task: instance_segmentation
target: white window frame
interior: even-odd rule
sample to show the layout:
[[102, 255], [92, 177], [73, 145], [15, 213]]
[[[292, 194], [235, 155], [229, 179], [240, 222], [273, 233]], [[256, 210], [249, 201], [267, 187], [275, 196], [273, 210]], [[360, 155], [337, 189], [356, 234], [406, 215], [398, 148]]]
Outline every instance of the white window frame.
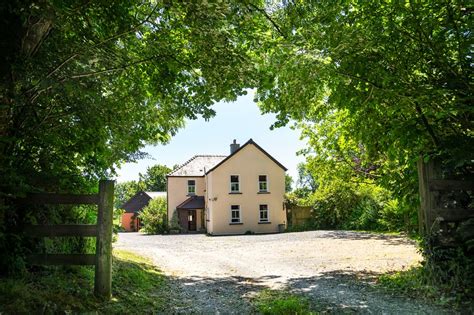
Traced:
[[[230, 208], [230, 222], [231, 224], [242, 223], [242, 221], [241, 210], [240, 205], [231, 205]], [[238, 213], [238, 221], [234, 221], [233, 214], [234, 211], [237, 211]], [[237, 209], [233, 209], [233, 207], [238, 207]]]
[[[268, 175], [266, 174], [261, 174], [259, 175], [258, 176], [258, 192], [269, 192], [269, 186]], [[261, 189], [260, 186], [261, 183], [266, 183], [266, 189], [264, 190]], [[260, 176], [265, 176], [266, 181], [260, 181]]]
[[[196, 195], [196, 180], [187, 180], [187, 194], [190, 195]], [[191, 187], [195, 188], [194, 189], [194, 190], [192, 193], [190, 190]], [[194, 185], [190, 185], [190, 181], [193, 181], [194, 183]]]
[[[260, 204], [259, 207], [259, 222], [262, 223], [270, 222], [269, 209], [268, 204]], [[262, 211], [266, 211], [267, 216], [266, 220], [262, 220]], [[266, 206], [266, 209], [262, 210], [262, 206]]]
[[[230, 185], [229, 188], [230, 193], [240, 193], [241, 191], [241, 186], [240, 175], [236, 174], [232, 174], [231, 176], [230, 174], [229, 181], [230, 181], [229, 184]], [[232, 183], [233, 185], [232, 178], [233, 176], [237, 176], [238, 182], [237, 181], [238, 189], [239, 190], [232, 190]]]

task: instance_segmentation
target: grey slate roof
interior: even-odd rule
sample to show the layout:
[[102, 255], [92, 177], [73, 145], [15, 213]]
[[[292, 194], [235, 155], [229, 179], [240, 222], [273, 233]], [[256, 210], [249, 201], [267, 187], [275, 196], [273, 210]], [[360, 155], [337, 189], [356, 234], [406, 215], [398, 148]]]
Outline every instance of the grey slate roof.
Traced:
[[145, 191], [145, 193], [153, 199], [158, 198], [165, 198], [167, 197], [167, 193], [166, 191], [164, 192]]
[[220, 155], [196, 155], [190, 159], [179, 167], [168, 174], [168, 176], [204, 176], [207, 171], [215, 166], [225, 159], [228, 156]]

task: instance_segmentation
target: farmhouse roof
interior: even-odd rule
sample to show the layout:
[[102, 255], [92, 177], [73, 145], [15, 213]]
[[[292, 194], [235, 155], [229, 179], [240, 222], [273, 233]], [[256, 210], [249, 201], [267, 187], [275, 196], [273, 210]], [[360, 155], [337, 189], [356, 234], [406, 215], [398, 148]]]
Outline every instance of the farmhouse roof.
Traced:
[[198, 176], [200, 177], [205, 175], [206, 171], [212, 168], [227, 157], [223, 155], [196, 155], [190, 159], [176, 169], [171, 172], [166, 176], [171, 177], [182, 177], [180, 176], [187, 177]]
[[145, 191], [144, 193], [146, 194], [153, 199], [156, 198], [165, 198], [167, 197], [167, 193], [166, 191], [162, 192], [160, 191], [156, 192], [152, 191]]

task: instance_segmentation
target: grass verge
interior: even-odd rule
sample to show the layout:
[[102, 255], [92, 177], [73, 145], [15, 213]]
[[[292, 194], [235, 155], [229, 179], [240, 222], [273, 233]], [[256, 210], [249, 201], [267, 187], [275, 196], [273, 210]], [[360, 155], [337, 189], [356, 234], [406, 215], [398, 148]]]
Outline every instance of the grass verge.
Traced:
[[460, 310], [469, 310], [474, 311], [474, 287], [472, 282], [463, 283], [470, 275], [465, 274], [463, 279], [457, 279], [458, 277], [451, 275], [444, 275], [442, 279], [439, 276], [439, 272], [434, 273], [426, 268], [426, 266], [416, 266], [404, 271], [383, 275], [378, 278], [378, 285], [384, 289], [394, 293], [413, 298], [427, 300], [441, 306], [449, 307]]
[[171, 303], [177, 304], [172, 295], [173, 291], [169, 289], [166, 279], [159, 270], [146, 259], [129, 252], [114, 250], [112, 291], [113, 297], [110, 301], [104, 302], [94, 296], [93, 291], [94, 267], [46, 267], [31, 271], [21, 278], [0, 278], [0, 314], [35, 313], [47, 314], [52, 313], [74, 312], [120, 313], [138, 313], [136, 314], [170, 312]]
[[264, 290], [260, 292], [252, 299], [252, 303], [258, 312], [265, 315], [303, 315], [318, 314], [312, 311], [309, 302], [306, 298], [284, 291]]

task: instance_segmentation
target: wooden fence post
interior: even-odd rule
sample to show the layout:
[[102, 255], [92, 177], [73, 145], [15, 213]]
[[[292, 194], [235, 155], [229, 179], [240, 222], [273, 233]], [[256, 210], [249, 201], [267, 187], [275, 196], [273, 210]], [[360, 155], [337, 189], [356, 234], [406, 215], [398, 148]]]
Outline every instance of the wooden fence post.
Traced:
[[440, 171], [440, 164], [431, 159], [426, 163], [424, 162], [422, 156], [418, 161], [418, 168], [419, 188], [420, 200], [419, 223], [420, 234], [427, 234], [431, 233], [436, 217], [435, 211], [437, 207], [436, 200], [436, 194], [430, 187], [432, 181], [438, 178]]
[[94, 292], [96, 295], [105, 299], [110, 299], [111, 295], [112, 263], [112, 235], [113, 213], [113, 203], [114, 181], [110, 180], [101, 180], [99, 183], [99, 192], [98, 215], [96, 250], [96, 257], [95, 280]]

